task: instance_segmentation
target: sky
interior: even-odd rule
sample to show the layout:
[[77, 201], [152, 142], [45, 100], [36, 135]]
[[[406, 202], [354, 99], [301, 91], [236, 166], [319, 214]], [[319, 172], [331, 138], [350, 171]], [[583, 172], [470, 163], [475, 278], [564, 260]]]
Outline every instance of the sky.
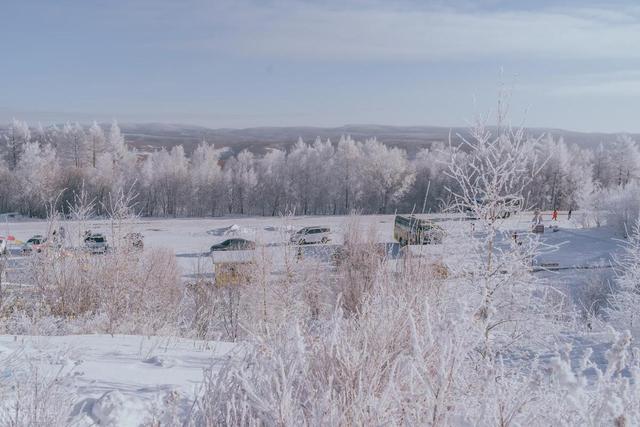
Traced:
[[332, 126], [362, 124], [458, 126], [470, 123], [476, 116], [493, 111], [501, 88], [510, 94], [511, 121], [532, 126], [608, 132], [640, 132], [640, 6], [633, 1], [481, 0], [477, 1], [253, 0], [55, 0], [0, 0], [3, 18], [0, 27], [0, 124], [14, 117], [32, 122], [101, 121], [182, 123], [218, 127], [289, 126]]

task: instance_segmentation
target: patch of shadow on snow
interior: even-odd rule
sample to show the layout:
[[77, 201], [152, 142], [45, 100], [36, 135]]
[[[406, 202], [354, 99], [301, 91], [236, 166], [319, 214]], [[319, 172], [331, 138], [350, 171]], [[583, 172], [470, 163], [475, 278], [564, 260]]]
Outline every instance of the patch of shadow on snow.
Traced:
[[273, 232], [280, 232], [291, 233], [293, 232], [298, 228], [291, 225], [288, 225], [284, 226], [268, 226], [264, 227], [265, 232], [266, 231]]
[[154, 355], [143, 360], [143, 363], [149, 364], [154, 366], [168, 368], [174, 367], [176, 364], [176, 360], [168, 357], [158, 356], [160, 355]]
[[105, 393], [91, 404], [90, 414], [97, 424], [101, 426], [135, 426], [144, 425], [148, 414], [148, 409], [143, 401], [134, 396], [126, 396], [116, 389]]

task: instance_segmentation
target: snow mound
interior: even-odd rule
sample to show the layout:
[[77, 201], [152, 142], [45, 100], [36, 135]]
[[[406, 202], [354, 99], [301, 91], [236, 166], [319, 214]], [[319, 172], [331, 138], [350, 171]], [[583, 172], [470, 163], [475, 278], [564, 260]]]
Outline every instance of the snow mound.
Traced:
[[105, 393], [98, 399], [94, 403], [91, 409], [91, 415], [100, 426], [127, 426], [136, 427], [145, 424], [145, 415], [148, 411], [144, 402], [134, 396], [124, 396], [119, 390], [113, 390]]
[[227, 228], [226, 232], [225, 230], [225, 235], [236, 234], [240, 232], [241, 228], [236, 224], [234, 224]]
[[176, 360], [172, 358], [161, 356], [155, 355], [143, 360], [143, 363], [149, 364], [155, 366], [168, 368], [176, 366]]
[[249, 228], [242, 227], [237, 224], [230, 225], [231, 226], [208, 230], [206, 234], [217, 236], [233, 236], [245, 234], [249, 234], [253, 231]]
[[[204, 373], [218, 357], [230, 357], [237, 345], [223, 342], [194, 340], [172, 337], [154, 337], [126, 335], [95, 335], [46, 336], [22, 336], [17, 339], [10, 335], [0, 335], [0, 385], [11, 384], [21, 380], [35, 368], [53, 383], [56, 395], [68, 396], [59, 409], [63, 417], [69, 416], [68, 424], [80, 427], [98, 426], [181, 425], [177, 419], [191, 409], [198, 385], [202, 382]], [[3, 388], [0, 392], [0, 420], [7, 416], [3, 406], [7, 398]], [[154, 347], [161, 346], [161, 350]]]

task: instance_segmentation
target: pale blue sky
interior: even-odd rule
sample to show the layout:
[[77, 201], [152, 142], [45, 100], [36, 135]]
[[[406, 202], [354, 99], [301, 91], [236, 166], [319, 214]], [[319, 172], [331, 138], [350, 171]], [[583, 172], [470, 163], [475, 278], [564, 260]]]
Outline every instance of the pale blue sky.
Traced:
[[514, 120], [521, 120], [525, 113], [527, 125], [591, 131], [640, 131], [640, 7], [631, 1], [610, 2], [570, 1], [556, 7], [552, 1], [369, 1], [359, 0], [311, 1], [85, 0], [27, 1], [1, 0], [0, 49], [0, 123], [15, 117], [35, 122], [109, 120], [116, 116], [120, 121], [189, 123], [217, 127], [233, 127], [297, 125], [333, 126], [356, 123], [403, 125], [462, 125], [494, 103], [500, 78], [514, 85]]

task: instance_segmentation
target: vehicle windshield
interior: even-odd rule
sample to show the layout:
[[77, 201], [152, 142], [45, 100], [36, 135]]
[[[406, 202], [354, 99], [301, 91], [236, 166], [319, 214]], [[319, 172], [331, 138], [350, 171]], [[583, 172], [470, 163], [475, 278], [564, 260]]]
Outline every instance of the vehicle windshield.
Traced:
[[87, 242], [98, 243], [104, 243], [105, 240], [104, 237], [100, 236], [92, 236], [87, 239]]

